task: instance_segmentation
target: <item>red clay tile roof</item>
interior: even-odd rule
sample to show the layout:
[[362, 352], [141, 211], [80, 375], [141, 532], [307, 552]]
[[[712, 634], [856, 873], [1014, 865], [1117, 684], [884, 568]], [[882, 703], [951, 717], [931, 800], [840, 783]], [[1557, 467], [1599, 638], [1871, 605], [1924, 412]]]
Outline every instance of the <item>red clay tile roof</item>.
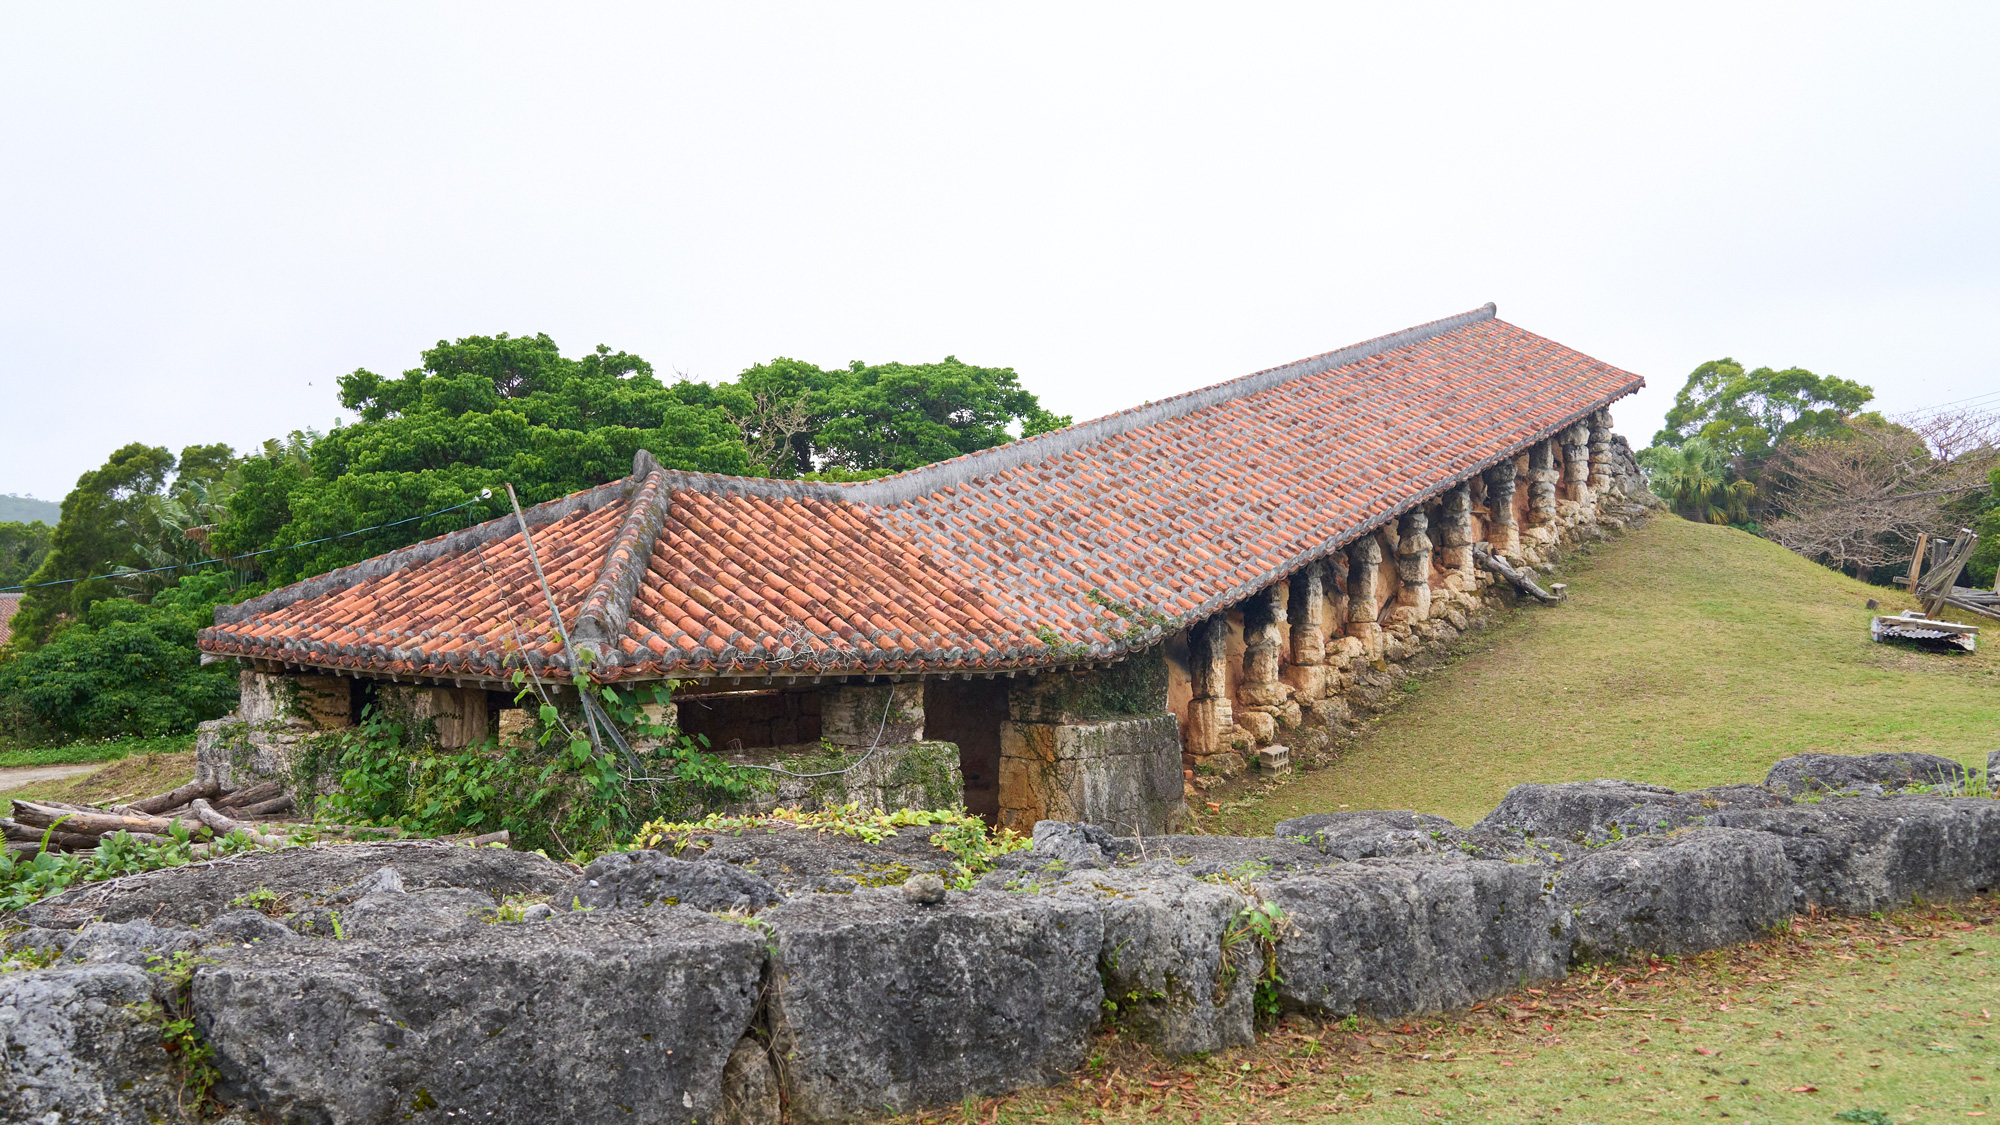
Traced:
[[[642, 452], [633, 477], [531, 509], [527, 516], [553, 593], [578, 649], [599, 654], [593, 673], [600, 680], [719, 674], [795, 675], [1012, 669], [1114, 658], [1244, 598], [1503, 458], [1515, 454], [1644, 385], [1641, 379], [1497, 319], [1490, 307], [1053, 433], [875, 481], [845, 486], [668, 472]], [[533, 666], [561, 678], [567, 666], [511, 516], [221, 609], [199, 642], [205, 651], [378, 675], [496, 680], [522, 649]]]

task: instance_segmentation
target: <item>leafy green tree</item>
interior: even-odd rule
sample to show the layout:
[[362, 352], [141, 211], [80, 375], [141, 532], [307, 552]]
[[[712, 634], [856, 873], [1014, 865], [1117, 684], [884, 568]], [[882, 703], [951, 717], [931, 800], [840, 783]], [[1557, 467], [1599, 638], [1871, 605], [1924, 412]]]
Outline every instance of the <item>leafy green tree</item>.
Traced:
[[20, 607], [12, 622], [13, 638], [8, 648], [20, 652], [45, 642], [64, 619], [80, 619], [93, 603], [118, 594], [110, 580], [97, 577], [120, 565], [134, 566], [139, 560], [133, 549], [134, 535], [130, 522], [145, 497], [159, 493], [176, 464], [169, 450], [133, 442], [114, 452], [103, 466], [84, 474], [62, 503], [62, 516], [52, 534], [48, 554], [28, 579]]
[[[936, 363], [867, 365], [857, 360], [844, 370], [824, 370], [801, 361], [782, 358], [746, 370], [733, 386], [719, 389], [748, 397], [756, 409], [740, 421], [747, 445], [784, 451], [768, 460], [772, 475], [856, 479], [903, 471], [999, 445], [1008, 441], [1068, 426], [1072, 419], [1047, 412], [1011, 368], [979, 368], [949, 356]], [[784, 404], [797, 404], [788, 414]]]
[[0, 590], [23, 583], [42, 563], [48, 552], [53, 529], [41, 521], [0, 523]]
[[224, 715], [237, 700], [237, 675], [229, 662], [202, 666], [193, 640], [196, 630], [210, 622], [214, 605], [236, 599], [229, 574], [217, 571], [193, 575], [145, 605], [122, 598], [99, 599], [46, 643], [0, 664], [0, 724], [33, 741], [62, 741], [81, 737], [154, 736], [189, 730], [199, 721]]
[[1035, 395], [1022, 389], [1012, 368], [976, 368], [949, 356], [938, 363], [919, 365], [893, 363], [874, 366], [852, 363], [846, 376], [823, 393], [829, 417], [815, 435], [826, 463], [854, 470], [886, 469], [902, 471], [999, 445], [1013, 439], [1008, 427], [1019, 424], [1027, 436], [1068, 425], [1070, 420], [1043, 411]]
[[423, 365], [391, 380], [362, 369], [340, 379], [341, 403], [361, 416], [359, 423], [321, 435], [302, 431], [246, 460], [227, 518], [211, 537], [217, 551], [233, 556], [279, 548], [256, 559], [259, 570], [275, 582], [293, 581], [502, 514], [508, 509], [501, 483], [512, 482], [526, 505], [625, 477], [637, 450], [646, 447], [669, 468], [737, 474], [750, 470], [748, 454], [715, 388], [693, 383], [662, 384], [643, 359], [603, 347], [578, 359], [565, 358], [548, 336], [514, 337], [505, 334], [443, 342], [423, 354]]
[[1785, 438], [1830, 433], [1874, 397], [1870, 387], [1849, 380], [1815, 374], [1803, 368], [1745, 370], [1742, 365], [1727, 357], [1701, 364], [1690, 375], [1665, 418], [1666, 426], [1654, 436], [1653, 446], [1678, 446], [1698, 435], [1728, 460], [1760, 462]]
[[1726, 456], [1705, 437], [1695, 436], [1686, 439], [1677, 445], [1656, 444], [1637, 455], [1652, 490], [1664, 499], [1683, 517], [1699, 522], [1737, 524], [1749, 521], [1748, 505], [1756, 490], [1749, 480], [1733, 479]]

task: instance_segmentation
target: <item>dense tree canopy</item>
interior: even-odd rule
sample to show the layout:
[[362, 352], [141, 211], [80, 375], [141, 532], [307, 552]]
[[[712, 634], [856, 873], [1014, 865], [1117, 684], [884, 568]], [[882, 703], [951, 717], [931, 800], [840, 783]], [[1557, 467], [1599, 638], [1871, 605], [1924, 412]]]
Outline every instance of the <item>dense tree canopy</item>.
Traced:
[[1071, 425], [1071, 418], [1048, 413], [1011, 368], [978, 368], [950, 356], [937, 363], [867, 365], [857, 360], [844, 369], [825, 370], [801, 361], [782, 358], [750, 368], [733, 384], [720, 388], [728, 409], [741, 420], [746, 443], [768, 475], [795, 476], [817, 472], [846, 477], [903, 471], [1002, 444], [1017, 436], [1030, 436]]
[[47, 554], [53, 530], [48, 524], [37, 521], [0, 523], [0, 590], [23, 583], [41, 565]]
[[209, 623], [214, 604], [234, 600], [230, 575], [218, 570], [191, 577], [145, 604], [118, 597], [96, 600], [48, 642], [0, 664], [0, 726], [17, 737], [50, 741], [82, 737], [153, 736], [189, 729], [195, 723], [225, 714], [238, 699], [235, 665], [226, 662], [202, 667], [194, 642], [195, 631]]
[[579, 359], [564, 358], [548, 336], [518, 337], [503, 335], [442, 342], [423, 354], [423, 365], [391, 380], [360, 369], [340, 379], [340, 401], [362, 420], [324, 435], [301, 433], [248, 459], [229, 505], [229, 517], [212, 537], [217, 550], [232, 555], [284, 547], [259, 559], [257, 569], [275, 583], [292, 581], [505, 513], [501, 483], [512, 482], [527, 505], [625, 477], [637, 450], [645, 447], [670, 468], [740, 474], [751, 468], [738, 428], [721, 405], [715, 388], [690, 382], [662, 385], [644, 359], [602, 348]]
[[147, 496], [161, 492], [177, 461], [167, 449], [133, 442], [115, 451], [101, 468], [84, 473], [62, 504], [62, 517], [51, 535], [49, 552], [28, 579], [20, 608], [12, 622], [12, 649], [43, 643], [65, 617], [80, 617], [94, 602], [118, 594], [110, 580], [98, 578], [116, 566], [136, 563], [130, 522]]
[[1742, 365], [1727, 357], [1699, 365], [1690, 375], [1665, 418], [1666, 425], [1653, 439], [1654, 446], [1677, 446], [1698, 435], [1729, 460], [1762, 460], [1785, 438], [1828, 433], [1840, 427], [1845, 419], [1873, 398], [1871, 387], [1832, 376], [1820, 376], [1802, 368], [1745, 370]]
[[980, 368], [957, 360], [826, 369], [786, 358], [755, 366], [730, 383], [661, 382], [645, 359], [604, 347], [577, 358], [565, 357], [550, 337], [499, 335], [441, 341], [397, 378], [359, 369], [339, 379], [339, 399], [359, 420], [327, 433], [298, 430], [240, 458], [226, 445], [191, 446], [179, 455], [135, 442], [80, 479], [44, 549], [29, 533], [0, 528], [0, 576], [34, 567], [15, 581], [59, 584], [30, 589], [15, 620], [16, 640], [0, 669], [0, 725], [63, 735], [174, 731], [227, 708], [234, 680], [197, 664], [192, 637], [214, 606], [506, 513], [505, 482], [529, 505], [622, 478], [642, 447], [670, 468], [739, 475], [864, 477], [908, 469], [1070, 423], [1043, 410], [1010, 368]]

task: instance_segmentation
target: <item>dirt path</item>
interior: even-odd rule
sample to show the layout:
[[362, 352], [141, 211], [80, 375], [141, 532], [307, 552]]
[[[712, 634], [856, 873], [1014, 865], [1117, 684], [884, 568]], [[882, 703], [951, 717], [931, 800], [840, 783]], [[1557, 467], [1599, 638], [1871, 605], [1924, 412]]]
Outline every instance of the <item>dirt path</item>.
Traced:
[[0, 791], [9, 790], [27, 785], [70, 778], [93, 772], [103, 768], [106, 762], [81, 763], [0, 768]]

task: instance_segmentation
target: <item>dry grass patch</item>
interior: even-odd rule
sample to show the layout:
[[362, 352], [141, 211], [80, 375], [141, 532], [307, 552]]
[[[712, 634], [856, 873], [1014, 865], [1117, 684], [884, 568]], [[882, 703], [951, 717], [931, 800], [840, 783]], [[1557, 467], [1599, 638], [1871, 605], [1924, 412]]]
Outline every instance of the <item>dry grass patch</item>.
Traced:
[[0, 792], [0, 797], [34, 800], [48, 800], [102, 806], [166, 792], [193, 779], [196, 767], [195, 754], [192, 750], [174, 753], [137, 754], [118, 760], [88, 774], [54, 781], [36, 783]]

